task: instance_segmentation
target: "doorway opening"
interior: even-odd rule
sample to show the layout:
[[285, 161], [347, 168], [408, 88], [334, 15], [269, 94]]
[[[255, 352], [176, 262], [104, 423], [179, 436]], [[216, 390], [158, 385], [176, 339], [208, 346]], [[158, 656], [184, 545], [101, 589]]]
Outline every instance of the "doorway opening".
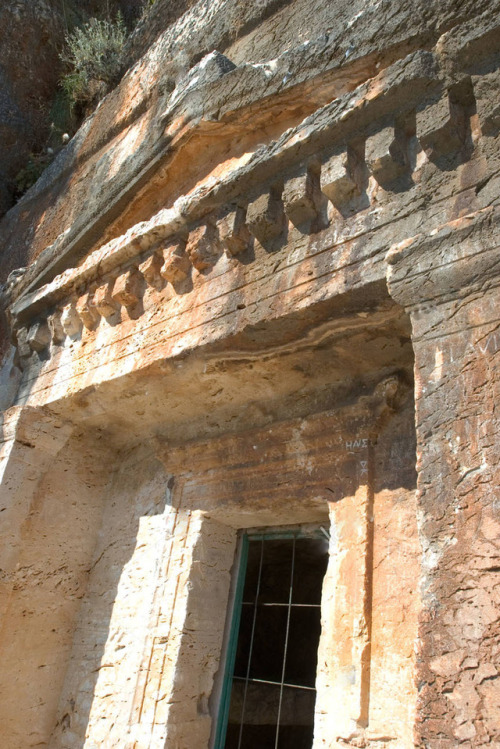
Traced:
[[284, 532], [247, 532], [242, 536], [241, 558], [226, 666], [226, 674], [221, 702], [220, 721], [216, 749], [229, 749], [311, 749], [313, 739], [317, 653], [321, 627], [321, 598], [322, 584], [328, 561], [328, 534], [321, 529], [305, 532], [303, 528]]

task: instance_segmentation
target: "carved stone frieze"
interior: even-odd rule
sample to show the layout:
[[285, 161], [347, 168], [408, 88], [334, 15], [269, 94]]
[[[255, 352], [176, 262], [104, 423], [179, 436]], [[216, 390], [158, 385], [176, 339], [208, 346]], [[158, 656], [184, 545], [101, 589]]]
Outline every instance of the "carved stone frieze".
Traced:
[[[274, 250], [284, 237], [287, 223], [307, 233], [319, 232], [338, 221], [353, 220], [381, 198], [367, 187], [370, 174], [389, 201], [399, 201], [406, 191], [421, 189], [419, 172], [426, 159], [437, 160], [459, 154], [455, 167], [472, 156], [470, 117], [477, 111], [484, 136], [494, 134], [500, 123], [488, 92], [498, 79], [497, 69], [482, 76], [466, 76], [447, 88], [439, 79], [436, 60], [431, 53], [423, 52], [408, 56], [405, 67], [395, 64], [392, 78], [386, 74], [383, 88], [373, 100], [364, 101], [363, 112], [394, 109], [398, 101], [394, 94], [402, 84], [410, 86], [412, 100], [405, 112], [397, 111], [389, 122], [385, 113], [379, 128], [366, 118], [366, 136], [357, 131], [355, 140], [346, 137], [332, 150], [324, 136], [308, 157], [289, 167], [282, 182], [268, 179], [253, 199], [241, 194], [237, 201], [209, 211], [201, 222], [188, 224], [189, 215], [197, 210], [203, 211], [204, 197], [158, 213], [150, 221], [139, 224], [89, 257], [82, 266], [63, 274], [38, 291], [18, 299], [12, 306], [13, 325], [44, 324], [54, 308], [63, 309], [59, 331], [51, 335], [53, 342], [62, 343], [63, 333], [73, 338], [81, 333], [66, 298], [77, 293], [78, 299], [74, 308], [82, 326], [89, 331], [95, 330], [102, 320], [112, 320], [122, 307], [135, 319], [142, 314], [142, 298], [147, 287], [154, 294], [161, 294], [166, 281], [175, 287], [189, 277], [191, 267], [204, 277], [209, 276], [223, 254], [236, 260], [256, 241], [268, 250]], [[257, 182], [264, 164], [271, 165], [276, 157], [275, 149], [269, 147], [267, 155], [250, 169]], [[321, 127], [327, 111], [310, 118], [310, 128]], [[50, 338], [38, 335], [35, 345], [37, 352], [47, 346]], [[282, 160], [294, 152], [285, 145], [278, 154]], [[333, 205], [337, 211], [327, 216], [327, 204]], [[235, 186], [239, 177], [237, 172], [231, 178]], [[347, 132], [343, 114], [341, 132]], [[367, 96], [362, 85], [358, 97]], [[223, 201], [224, 191], [221, 186], [219, 192]], [[350, 96], [352, 110], [355, 93]]]

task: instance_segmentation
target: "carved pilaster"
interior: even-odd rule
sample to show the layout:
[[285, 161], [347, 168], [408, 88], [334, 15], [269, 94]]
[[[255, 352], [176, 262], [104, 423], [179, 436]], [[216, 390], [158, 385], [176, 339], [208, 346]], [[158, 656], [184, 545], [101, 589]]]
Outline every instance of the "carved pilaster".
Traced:
[[387, 257], [389, 290], [394, 298], [407, 309], [412, 321], [415, 358], [418, 490], [423, 567], [423, 610], [421, 614], [418, 659], [420, 694], [416, 743], [420, 746], [452, 747], [465, 740], [477, 747], [497, 735], [490, 708], [497, 685], [494, 643], [498, 642], [500, 605], [495, 593], [500, 559], [500, 531], [498, 524], [499, 449], [500, 343], [499, 325], [498, 210], [489, 209], [445, 225], [431, 236], [420, 236], [392, 248]]

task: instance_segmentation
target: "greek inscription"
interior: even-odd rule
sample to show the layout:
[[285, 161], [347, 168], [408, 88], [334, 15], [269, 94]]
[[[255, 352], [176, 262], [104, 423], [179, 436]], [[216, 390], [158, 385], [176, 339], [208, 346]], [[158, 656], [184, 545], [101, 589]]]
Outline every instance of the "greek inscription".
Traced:
[[368, 461], [360, 461], [360, 475], [364, 475], [368, 474]]
[[500, 350], [500, 332], [496, 332], [489, 335], [484, 339], [477, 342], [477, 347], [482, 354], [484, 355], [488, 353], [493, 354]]
[[369, 443], [369, 438], [358, 438], [354, 440], [345, 440], [345, 449], [350, 450], [368, 447]]

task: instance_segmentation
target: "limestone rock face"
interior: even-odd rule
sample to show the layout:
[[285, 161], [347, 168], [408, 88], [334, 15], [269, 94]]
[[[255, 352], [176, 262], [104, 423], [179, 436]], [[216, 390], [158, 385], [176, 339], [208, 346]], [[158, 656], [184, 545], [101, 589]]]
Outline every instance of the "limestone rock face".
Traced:
[[[500, 620], [498, 503], [499, 467], [499, 140], [500, 3], [495, 0], [367, 2], [198, 0], [173, 19], [159, 0], [133, 42], [147, 48], [37, 184], [1, 222], [5, 364], [1, 371], [0, 474], [0, 702], [1, 747], [160, 749], [230, 749], [231, 735], [247, 730], [255, 746], [265, 746], [273, 729], [304, 749], [478, 749], [500, 745], [498, 702]], [[292, 698], [284, 669], [266, 706], [241, 717], [245, 702], [240, 684], [230, 705], [234, 638], [231, 627], [246, 604], [240, 584], [247, 536], [289, 538], [310, 534], [323, 540], [326, 571], [321, 586], [319, 647], [304, 648], [314, 678], [305, 698]], [[301, 724], [300, 714], [314, 703], [314, 726]], [[246, 675], [252, 695], [261, 688], [251, 669]], [[292, 633], [293, 592], [286, 598]]]

